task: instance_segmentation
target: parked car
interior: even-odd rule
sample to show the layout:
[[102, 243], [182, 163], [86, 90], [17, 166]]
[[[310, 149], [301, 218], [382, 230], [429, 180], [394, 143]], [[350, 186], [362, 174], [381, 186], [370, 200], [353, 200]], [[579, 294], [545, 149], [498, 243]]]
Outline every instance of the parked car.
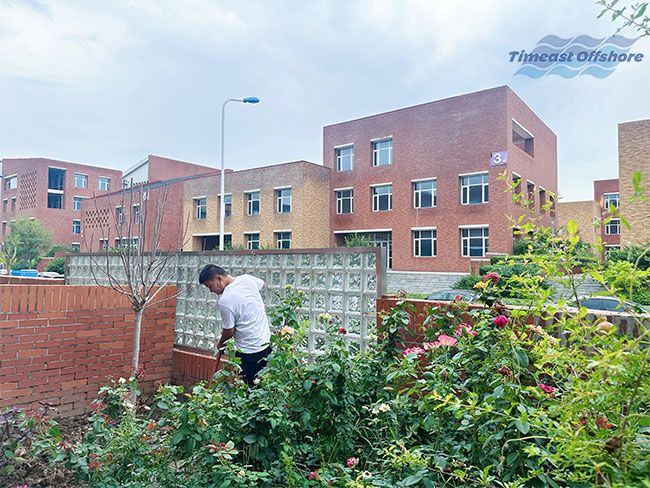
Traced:
[[446, 301], [452, 301], [456, 300], [456, 296], [460, 296], [462, 300], [467, 302], [471, 302], [476, 301], [477, 295], [471, 291], [459, 289], [452, 289], [450, 290], [442, 290], [431, 293], [427, 298], [427, 300]]
[[[580, 299], [580, 305], [588, 309], [593, 310], [610, 311], [622, 313], [628, 312], [641, 313], [650, 313], [645, 307], [630, 301], [625, 301], [621, 302], [616, 296], [592, 296], [590, 297], [584, 297]], [[577, 306], [576, 301], [572, 300], [568, 305], [575, 307]]]
[[42, 272], [38, 274], [39, 279], [40, 278], [57, 279], [65, 278], [64, 277], [64, 275], [54, 272]]

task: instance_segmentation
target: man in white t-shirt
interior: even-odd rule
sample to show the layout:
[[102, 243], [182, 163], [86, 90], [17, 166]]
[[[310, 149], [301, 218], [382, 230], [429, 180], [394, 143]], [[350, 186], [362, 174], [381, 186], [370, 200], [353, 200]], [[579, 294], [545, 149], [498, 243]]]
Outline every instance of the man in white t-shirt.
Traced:
[[199, 276], [199, 282], [205, 286], [213, 293], [219, 295], [217, 306], [222, 320], [222, 334], [216, 345], [218, 364], [226, 341], [233, 337], [237, 348], [237, 356], [241, 359], [242, 375], [249, 386], [253, 386], [255, 377], [266, 364], [266, 357], [271, 353], [270, 342], [270, 329], [267, 315], [260, 291], [265, 285], [264, 281], [256, 277], [246, 274], [235, 277], [228, 274], [223, 268], [211, 264], [204, 267]]

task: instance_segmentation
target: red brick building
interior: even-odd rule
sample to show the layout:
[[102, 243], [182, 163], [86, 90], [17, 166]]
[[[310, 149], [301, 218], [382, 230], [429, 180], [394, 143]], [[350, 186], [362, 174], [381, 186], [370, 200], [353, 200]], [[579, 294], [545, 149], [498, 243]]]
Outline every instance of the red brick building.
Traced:
[[[331, 169], [331, 218], [332, 244], [341, 245], [350, 234], [363, 234], [375, 242], [388, 248], [392, 269], [408, 271], [468, 271], [471, 259], [484, 259], [488, 253], [511, 253], [513, 244], [513, 219], [525, 212], [543, 225], [553, 226], [554, 210], [545, 208], [557, 192], [557, 159], [556, 136], [509, 87], [503, 86], [323, 127], [323, 164]], [[514, 203], [506, 184], [518, 182], [515, 192], [522, 193], [527, 201]]]
[[115, 187], [120, 188], [122, 171], [44, 158], [5, 158], [2, 162], [2, 184], [0, 194], [2, 202], [2, 227], [0, 238], [3, 242], [10, 231], [10, 225], [13, 220], [28, 218], [37, 220], [52, 233], [54, 243], [79, 248], [81, 244], [81, 211], [83, 203], [94, 195], [106, 194]]
[[[143, 238], [151, 239], [160, 209], [164, 207], [161, 223], [162, 229], [158, 246], [159, 250], [172, 252], [184, 249], [192, 238], [188, 234], [189, 216], [183, 215], [183, 185], [185, 181], [208, 175], [219, 175], [220, 171], [213, 168], [157, 156], [150, 155], [123, 173], [124, 184], [126, 188], [133, 184], [133, 193], [128, 189], [118, 191], [90, 200], [84, 207], [82, 214], [82, 227], [84, 237], [82, 251], [96, 251], [102, 248], [115, 247], [121, 244], [134, 244]], [[150, 242], [145, 244], [145, 249], [149, 249]]]
[[607, 180], [594, 180], [594, 186], [595, 218], [600, 220], [601, 224], [599, 232], [604, 248], [605, 253], [611, 249], [615, 249], [620, 248], [621, 223], [620, 218], [614, 218], [611, 211], [620, 208], [619, 179], [609, 179]]

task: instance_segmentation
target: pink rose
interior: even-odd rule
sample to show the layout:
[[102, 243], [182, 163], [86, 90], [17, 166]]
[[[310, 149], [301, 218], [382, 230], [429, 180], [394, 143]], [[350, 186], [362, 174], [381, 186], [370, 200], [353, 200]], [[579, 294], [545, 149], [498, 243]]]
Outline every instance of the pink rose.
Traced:
[[348, 459], [347, 458], [346, 465], [349, 468], [355, 467], [358, 463], [358, 458], [354, 457], [352, 457]]
[[498, 315], [493, 319], [493, 323], [496, 327], [503, 328], [510, 322], [510, 318], [507, 317], [503, 315]]
[[416, 354], [416, 355], [419, 354], [423, 353], [426, 350], [421, 347], [417, 346], [413, 347], [411, 347], [406, 349], [403, 351], [403, 355]]
[[423, 344], [423, 347], [425, 351], [427, 351], [438, 348], [441, 345], [439, 341], [434, 341], [432, 342], [427, 342]]
[[459, 294], [458, 293], [455, 297], [455, 301], [462, 301], [462, 296]]
[[537, 385], [541, 390], [548, 394], [551, 394], [558, 390], [556, 388], [552, 386], [541, 383]]
[[500, 276], [495, 272], [488, 272], [484, 277], [484, 281], [491, 281], [495, 284], [497, 284], [500, 280]]
[[442, 346], [446, 346], [451, 347], [456, 346], [458, 340], [453, 337], [446, 335], [442, 334], [438, 336], [437, 340], [440, 344]]
[[463, 333], [468, 334], [466, 335], [477, 336], [477, 331], [473, 330], [471, 325], [466, 323], [462, 323], [457, 326], [455, 333], [459, 338]]

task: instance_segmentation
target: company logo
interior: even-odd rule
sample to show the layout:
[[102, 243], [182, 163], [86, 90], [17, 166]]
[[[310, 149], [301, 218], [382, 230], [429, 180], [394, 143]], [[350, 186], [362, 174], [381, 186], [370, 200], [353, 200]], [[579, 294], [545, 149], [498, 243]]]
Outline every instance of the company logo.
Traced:
[[522, 65], [515, 73], [535, 78], [551, 75], [557, 75], [566, 78], [570, 78], [581, 75], [589, 75], [599, 78], [603, 78], [609, 76], [619, 64], [635, 64], [643, 61], [645, 54], [630, 51], [631, 46], [638, 40], [617, 36], [602, 38], [595, 38], [585, 35], [564, 39], [554, 35], [548, 35], [541, 39], [533, 50], [529, 52], [522, 50], [509, 52], [509, 62]]

